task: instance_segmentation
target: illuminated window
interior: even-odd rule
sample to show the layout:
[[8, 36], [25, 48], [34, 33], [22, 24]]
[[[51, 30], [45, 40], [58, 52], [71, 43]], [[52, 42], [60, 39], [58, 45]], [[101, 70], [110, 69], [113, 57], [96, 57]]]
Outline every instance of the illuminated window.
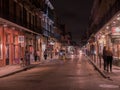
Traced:
[[0, 36], [0, 59], [2, 59], [2, 40]]

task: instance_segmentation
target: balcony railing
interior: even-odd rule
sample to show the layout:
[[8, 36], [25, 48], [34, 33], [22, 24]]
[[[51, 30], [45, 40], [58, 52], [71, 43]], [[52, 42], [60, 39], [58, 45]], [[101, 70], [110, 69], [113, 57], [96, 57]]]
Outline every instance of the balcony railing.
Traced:
[[38, 26], [34, 24], [34, 25], [29, 22], [28, 23], [25, 19], [24, 21], [24, 18], [16, 16], [14, 16], [14, 14], [8, 12], [4, 12], [0, 11], [0, 17], [12, 22], [26, 28], [31, 30], [32, 31], [42, 34], [42, 32], [41, 25]]
[[[117, 13], [120, 9], [120, 1], [118, 0], [116, 2], [116, 4], [115, 2], [113, 6], [110, 6], [109, 11], [108, 9], [108, 13], [107, 11], [106, 14], [100, 19], [102, 20], [100, 20], [98, 25], [94, 25], [93, 28], [92, 26], [90, 30], [94, 31], [92, 33], [91, 34], [94, 32], [94, 33], [98, 31], [99, 29], [105, 25], [105, 23], [106, 23]], [[91, 25], [93, 23], [90, 21], [89, 25]]]

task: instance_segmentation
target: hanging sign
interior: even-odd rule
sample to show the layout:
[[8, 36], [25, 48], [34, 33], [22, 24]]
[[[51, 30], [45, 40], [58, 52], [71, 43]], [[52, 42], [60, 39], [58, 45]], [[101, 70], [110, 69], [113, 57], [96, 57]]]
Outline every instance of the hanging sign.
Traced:
[[24, 43], [24, 36], [18, 36], [18, 43]]
[[120, 38], [120, 27], [112, 27], [112, 35], [111, 33], [112, 38], [116, 39]]
[[112, 27], [112, 34], [116, 35], [120, 35], [120, 27]]

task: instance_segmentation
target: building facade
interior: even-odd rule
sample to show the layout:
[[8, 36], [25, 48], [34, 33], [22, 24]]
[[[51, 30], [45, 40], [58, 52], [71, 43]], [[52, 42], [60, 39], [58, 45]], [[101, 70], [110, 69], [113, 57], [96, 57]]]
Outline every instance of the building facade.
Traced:
[[[100, 60], [98, 59], [100, 55], [102, 55], [103, 48], [104, 46], [109, 47], [112, 49], [113, 53], [113, 55], [114, 59], [118, 61], [119, 64], [120, 60], [119, 62], [120, 56], [120, 42], [119, 44], [120, 40], [120, 1], [116, 0], [109, 0], [111, 1], [103, 0], [95, 0], [93, 6], [93, 10], [92, 8], [90, 19], [88, 32], [89, 36], [88, 34], [89, 37], [93, 35], [94, 39], [94, 41], [90, 44], [93, 45], [94, 45], [94, 54], [95, 54], [97, 59], [95, 60]], [[89, 39], [92, 40], [92, 38]]]
[[25, 57], [25, 51], [28, 50], [29, 50], [30, 54], [30, 61], [33, 62], [35, 58], [34, 57], [35, 52], [37, 52], [40, 59], [41, 61], [43, 58], [43, 53], [45, 49], [49, 48], [49, 46], [52, 47], [52, 51], [54, 51], [60, 47], [60, 38], [61, 32], [60, 34], [61, 29], [57, 29], [56, 31], [55, 27], [58, 28], [60, 28], [55, 25], [56, 20], [55, 19], [55, 14], [53, 5], [51, 4], [49, 0], [0, 0], [0, 66], [10, 65], [15, 64], [19, 64], [21, 59], [24, 59]]

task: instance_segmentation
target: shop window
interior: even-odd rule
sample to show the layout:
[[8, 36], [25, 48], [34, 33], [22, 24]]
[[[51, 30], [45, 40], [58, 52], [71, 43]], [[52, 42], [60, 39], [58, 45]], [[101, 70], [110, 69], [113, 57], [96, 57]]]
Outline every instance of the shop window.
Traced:
[[0, 14], [1, 14], [3, 10], [2, 11], [3, 7], [3, 0], [0, 0]]
[[6, 35], [6, 44], [9, 44], [10, 42], [10, 34], [8, 32]]
[[120, 47], [119, 43], [114, 43], [113, 50], [113, 54], [115, 59], [120, 59]]
[[6, 33], [6, 44], [5, 53], [6, 61], [6, 65], [10, 64], [9, 63], [10, 50], [10, 34], [8, 33]]
[[17, 36], [15, 36], [17, 35], [13, 36], [13, 40], [14, 44], [17, 44]]
[[33, 30], [35, 26], [35, 16], [33, 16]]
[[0, 36], [0, 59], [2, 59], [2, 40]]
[[13, 9], [14, 15], [13, 14], [14, 18], [15, 22], [16, 20], [16, 16], [17, 12], [16, 14], [17, 9], [16, 11], [17, 4], [18, 3], [14, 2], [13, 7], [14, 11]]

